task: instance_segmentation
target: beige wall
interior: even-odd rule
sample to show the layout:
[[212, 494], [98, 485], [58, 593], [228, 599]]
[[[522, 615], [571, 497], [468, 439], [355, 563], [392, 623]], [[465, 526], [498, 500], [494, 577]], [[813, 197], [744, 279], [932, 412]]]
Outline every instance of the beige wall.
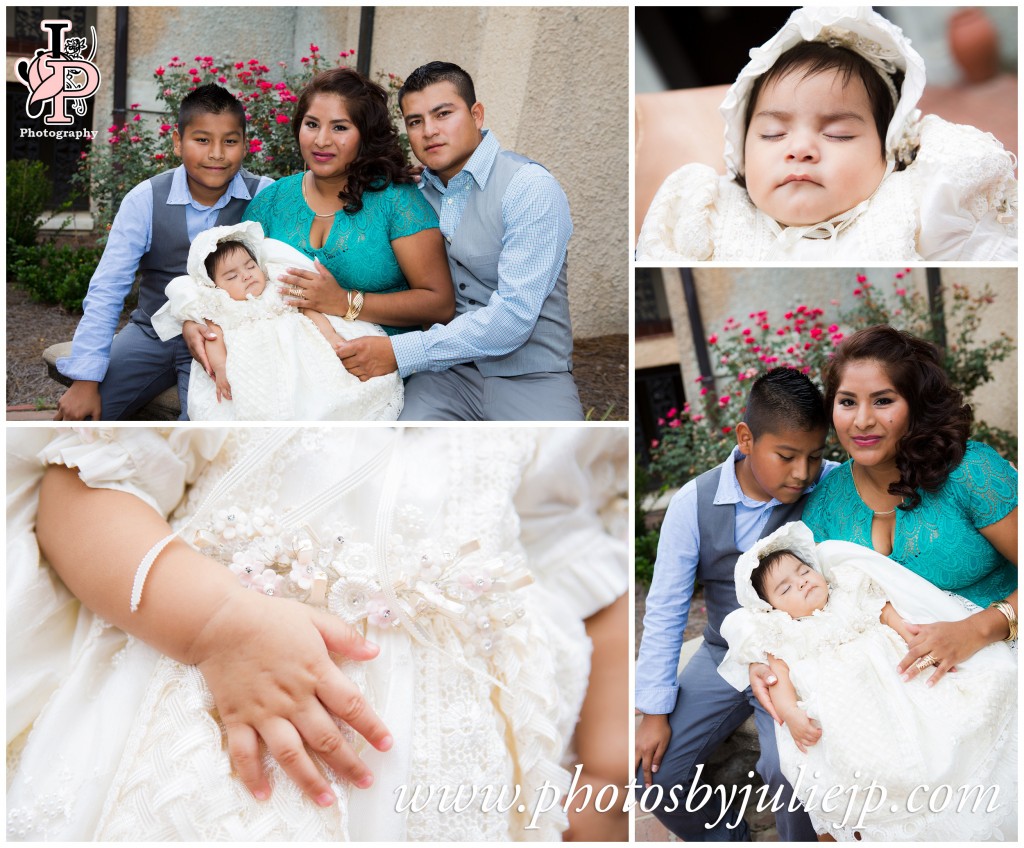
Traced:
[[[894, 287], [894, 274], [903, 269], [798, 269], [782, 268], [748, 269], [702, 268], [694, 271], [701, 314], [707, 335], [720, 332], [723, 324], [731, 316], [742, 322], [752, 311], [767, 309], [771, 318], [801, 303], [822, 308], [832, 315], [855, 308], [856, 273], [864, 273], [877, 288], [888, 291]], [[943, 268], [941, 272], [948, 317], [952, 298], [951, 285], [956, 282], [979, 294], [986, 284], [994, 291], [995, 301], [984, 312], [978, 338], [989, 339], [1005, 331], [1014, 342], [1018, 339], [1016, 270]], [[993, 367], [995, 378], [977, 390], [972, 399], [976, 416], [990, 424], [1012, 430], [1017, 428], [1018, 369], [1015, 355]], [[677, 270], [663, 271], [675, 335], [676, 362], [680, 362], [684, 383], [700, 374], [690, 337], [689, 319]], [[669, 346], [667, 337], [637, 342], [637, 368], [663, 364]], [[925, 269], [915, 269], [899, 285], [916, 286], [923, 295], [926, 285]], [[956, 327], [947, 316], [947, 331], [953, 336]]]
[[[628, 12], [627, 8], [557, 7], [380, 7], [376, 7], [370, 75], [379, 70], [403, 75], [429, 60], [442, 59], [460, 63], [474, 78], [478, 97], [485, 106], [487, 123], [503, 144], [544, 164], [561, 183], [569, 199], [575, 230], [569, 249], [569, 293], [575, 335], [582, 337], [628, 332]], [[271, 66], [282, 59], [294, 67], [314, 41], [329, 60], [358, 45], [360, 7], [241, 7], [229, 10], [217, 7], [132, 7], [130, 13], [128, 102], [157, 109], [154, 69], [176, 55], [189, 62], [196, 54], [244, 60], [255, 56]], [[104, 134], [112, 112], [113, 49], [103, 49], [114, 42], [114, 9], [102, 7], [97, 15], [104, 83], [96, 99], [97, 128]]]

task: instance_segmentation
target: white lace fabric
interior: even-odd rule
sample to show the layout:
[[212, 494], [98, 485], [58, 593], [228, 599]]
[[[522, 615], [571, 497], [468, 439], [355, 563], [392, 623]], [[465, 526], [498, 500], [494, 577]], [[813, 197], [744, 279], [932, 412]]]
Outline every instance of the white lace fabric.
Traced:
[[[82, 611], [78, 631], [85, 632], [72, 669], [56, 670], [43, 709], [21, 706], [32, 728], [15, 774], [9, 775], [8, 838], [17, 839], [359, 840], [556, 839], [567, 823], [558, 810], [537, 817], [537, 829], [527, 829], [543, 781], [567, 787], [568, 775], [559, 764], [577, 717], [589, 668], [589, 647], [580, 620], [565, 615], [566, 601], [552, 593], [540, 571], [537, 582], [514, 592], [525, 613], [487, 650], [460, 618], [429, 613], [415, 617], [422, 640], [405, 627], [358, 622], [383, 649], [370, 664], [348, 663], [342, 668], [365, 693], [396, 739], [395, 748], [381, 755], [356, 737], [352, 742], [377, 775], [368, 792], [336, 784], [340, 804], [325, 810], [306, 800], [272, 760], [267, 763], [274, 789], [271, 802], [257, 803], [232, 775], [216, 713], [202, 677]], [[380, 527], [392, 576], [397, 580], [418, 565], [414, 552], [451, 549], [476, 538], [483, 558], [524, 555], [513, 497], [517, 490], [536, 503], [523, 476], [539, 453], [533, 432], [487, 430], [486, 439], [451, 430], [409, 431], [403, 439], [388, 430], [335, 431], [303, 430], [261, 461], [225, 497], [251, 513], [266, 508], [281, 516], [351, 470], [376, 450], [394, 441], [394, 475], [376, 474], [308, 520], [319, 539], [344, 535], [341, 558], [346, 577], [379, 577]], [[194, 482], [173, 514], [172, 526], [183, 528], [229, 468], [257, 452], [271, 431], [238, 429], [220, 437], [223, 444], [208, 464], [185, 447], [213, 449], [201, 430], [190, 428], [175, 447], [149, 430], [112, 431], [86, 446], [76, 433], [61, 433], [45, 451], [49, 461], [90, 454], [126, 456], [132, 464], [176, 466], [176, 491], [163, 492], [158, 502], [178, 501], [187, 483]], [[440, 793], [519, 787], [525, 811], [485, 812], [479, 802], [458, 814], [439, 806]], [[582, 548], [596, 548], [603, 524], [594, 516], [569, 522]], [[395, 791], [404, 787], [407, 797], [434, 791], [434, 801], [397, 812]], [[131, 486], [144, 481], [109, 481], [114, 462], [96, 459], [91, 466], [109, 469], [91, 484]], [[13, 649], [14, 669], [31, 668], [32, 646]], [[615, 439], [596, 434], [609, 456], [623, 452]], [[29, 562], [14, 569], [34, 571], [36, 580], [50, 578]], [[625, 589], [624, 561], [616, 596]], [[587, 563], [566, 565], [585, 574]]]
[[1014, 159], [991, 135], [929, 115], [921, 121], [918, 157], [907, 169], [887, 175], [860, 214], [829, 238], [789, 238], [791, 231], [814, 228], [783, 228], [754, 206], [744, 188], [705, 165], [688, 164], [665, 179], [650, 207], [637, 242], [638, 261], [824, 261], [999, 260], [1017, 260], [1017, 184], [1013, 175]]

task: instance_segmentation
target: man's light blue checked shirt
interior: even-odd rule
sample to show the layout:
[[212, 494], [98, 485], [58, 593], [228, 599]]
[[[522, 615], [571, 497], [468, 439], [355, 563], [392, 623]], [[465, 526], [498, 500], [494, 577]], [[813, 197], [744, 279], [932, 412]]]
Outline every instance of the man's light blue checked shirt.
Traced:
[[[423, 370], [440, 371], [457, 364], [506, 355], [519, 348], [530, 338], [545, 300], [552, 291], [565, 260], [568, 242], [573, 230], [567, 198], [554, 176], [537, 164], [526, 164], [514, 174], [501, 201], [504, 233], [498, 267], [498, 288], [484, 307], [457, 316], [447, 325], [436, 324], [426, 331], [408, 332], [391, 338], [401, 377]], [[492, 132], [485, 131], [481, 142], [464, 167], [445, 187], [438, 176], [428, 169], [422, 175], [443, 195], [439, 214], [441, 234], [450, 242], [459, 224], [474, 184], [484, 189], [501, 146]]]

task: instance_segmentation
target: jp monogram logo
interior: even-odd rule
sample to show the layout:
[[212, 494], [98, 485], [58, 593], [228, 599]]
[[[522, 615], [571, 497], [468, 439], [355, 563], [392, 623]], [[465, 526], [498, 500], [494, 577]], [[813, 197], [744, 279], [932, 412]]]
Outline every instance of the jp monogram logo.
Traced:
[[86, 37], [65, 37], [65, 32], [72, 27], [69, 20], [42, 20], [41, 29], [48, 34], [48, 48], [36, 50], [33, 60], [19, 59], [16, 65], [17, 76], [30, 92], [25, 111], [33, 119], [41, 117], [49, 103], [50, 113], [43, 122], [51, 126], [65, 126], [73, 123], [74, 119], [69, 113], [69, 108], [80, 117], [86, 114], [86, 99], [94, 95], [98, 89], [101, 81], [100, 70], [91, 62], [96, 53], [96, 30], [91, 27], [93, 45], [88, 58], [82, 58], [87, 46]]

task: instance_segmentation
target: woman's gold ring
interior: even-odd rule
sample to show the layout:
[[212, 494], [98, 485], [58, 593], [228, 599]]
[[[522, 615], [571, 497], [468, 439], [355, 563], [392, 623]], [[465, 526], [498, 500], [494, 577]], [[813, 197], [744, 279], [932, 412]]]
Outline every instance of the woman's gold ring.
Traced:
[[931, 654], [928, 654], [918, 659], [914, 664], [914, 667], [921, 671], [931, 666], [937, 665], [941, 662]]

